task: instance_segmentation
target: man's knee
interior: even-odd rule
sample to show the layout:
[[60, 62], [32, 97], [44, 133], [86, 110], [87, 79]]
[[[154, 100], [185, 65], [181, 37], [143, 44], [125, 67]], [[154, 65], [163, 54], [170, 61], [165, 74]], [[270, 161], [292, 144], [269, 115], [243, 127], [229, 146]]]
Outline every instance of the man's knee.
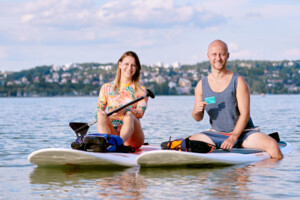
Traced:
[[275, 140], [269, 136], [262, 133], [255, 133], [251, 135], [244, 141], [244, 142], [242, 146], [245, 148], [249, 148], [260, 149], [265, 151], [270, 154], [271, 157], [274, 158], [282, 159], [282, 154], [280, 150], [279, 146], [276, 140]]
[[267, 151], [280, 151], [279, 145], [278, 145], [277, 141], [270, 137], [268, 140], [268, 142], [266, 142], [265, 147]]
[[272, 138], [271, 138], [269, 143], [268, 144], [266, 148], [266, 150], [270, 155], [271, 157], [276, 159], [281, 160], [283, 157], [282, 153], [278, 144], [277, 141], [276, 141]]

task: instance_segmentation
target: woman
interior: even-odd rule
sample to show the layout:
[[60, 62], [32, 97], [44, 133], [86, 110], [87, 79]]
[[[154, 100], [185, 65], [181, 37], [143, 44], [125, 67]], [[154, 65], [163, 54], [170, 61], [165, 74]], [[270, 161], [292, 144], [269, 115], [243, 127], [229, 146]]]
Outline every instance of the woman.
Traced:
[[130, 146], [134, 148], [138, 148], [142, 146], [144, 142], [144, 134], [139, 119], [142, 118], [147, 106], [148, 97], [108, 117], [104, 110], [108, 107], [108, 112], [109, 112], [139, 97], [144, 95], [146, 91], [145, 87], [139, 84], [141, 66], [137, 53], [130, 51], [124, 53], [118, 61], [117, 71], [115, 79], [113, 82], [107, 83], [102, 86], [99, 95], [97, 110], [97, 131], [100, 133], [106, 133], [120, 136], [123, 140], [125, 145]]

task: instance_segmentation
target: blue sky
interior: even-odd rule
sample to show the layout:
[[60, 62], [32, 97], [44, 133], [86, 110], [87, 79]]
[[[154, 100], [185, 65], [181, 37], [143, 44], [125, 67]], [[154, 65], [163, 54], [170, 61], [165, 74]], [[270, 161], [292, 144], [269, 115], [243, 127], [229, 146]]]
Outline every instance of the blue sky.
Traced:
[[215, 39], [221, 39], [227, 43], [231, 54], [229, 59], [264, 60], [295, 60], [300, 59], [300, 1], [296, 0], [263, 0], [164, 0], [66, 0], [0, 0], [0, 71], [17, 71], [43, 65], [62, 65], [68, 63], [97, 62], [101, 63], [116, 62], [124, 51], [131, 50], [135, 51], [139, 56], [142, 64], [154, 64], [160, 62], [168, 65], [178, 61], [182, 64], [193, 64], [207, 60], [206, 53], [208, 44]]

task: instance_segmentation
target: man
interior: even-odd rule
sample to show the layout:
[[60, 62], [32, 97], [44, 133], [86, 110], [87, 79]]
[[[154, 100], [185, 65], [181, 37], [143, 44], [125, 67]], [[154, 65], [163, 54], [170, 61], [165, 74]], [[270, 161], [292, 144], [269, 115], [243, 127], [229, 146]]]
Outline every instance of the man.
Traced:
[[198, 140], [213, 144], [220, 148], [229, 150], [234, 147], [252, 148], [264, 150], [273, 158], [280, 160], [283, 156], [277, 143], [274, 139], [267, 135], [260, 132], [255, 127], [252, 122], [250, 115], [250, 93], [246, 83], [242, 77], [226, 68], [226, 64], [229, 57], [228, 47], [227, 47], [226, 43], [220, 40], [215, 40], [209, 45], [207, 55], [211, 65], [211, 73], [206, 77], [199, 81], [195, 89], [195, 102], [192, 114], [193, 118], [197, 121], [202, 121], [204, 114], [204, 110], [206, 110], [210, 118], [212, 129], [194, 135], [189, 138], [192, 140]]

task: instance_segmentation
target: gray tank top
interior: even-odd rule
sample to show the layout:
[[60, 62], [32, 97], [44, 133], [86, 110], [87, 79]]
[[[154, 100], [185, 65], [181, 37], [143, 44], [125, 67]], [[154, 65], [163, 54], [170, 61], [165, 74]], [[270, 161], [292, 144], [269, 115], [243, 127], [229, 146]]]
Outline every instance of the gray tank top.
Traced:
[[[203, 100], [209, 103], [205, 108], [210, 118], [210, 122], [212, 129], [221, 132], [232, 132], [235, 126], [240, 114], [237, 106], [236, 91], [238, 74], [234, 72], [229, 84], [225, 90], [221, 92], [216, 92], [212, 91], [208, 83], [207, 77], [202, 78], [202, 90]], [[254, 126], [250, 116], [249, 121], [245, 128], [253, 128]]]

